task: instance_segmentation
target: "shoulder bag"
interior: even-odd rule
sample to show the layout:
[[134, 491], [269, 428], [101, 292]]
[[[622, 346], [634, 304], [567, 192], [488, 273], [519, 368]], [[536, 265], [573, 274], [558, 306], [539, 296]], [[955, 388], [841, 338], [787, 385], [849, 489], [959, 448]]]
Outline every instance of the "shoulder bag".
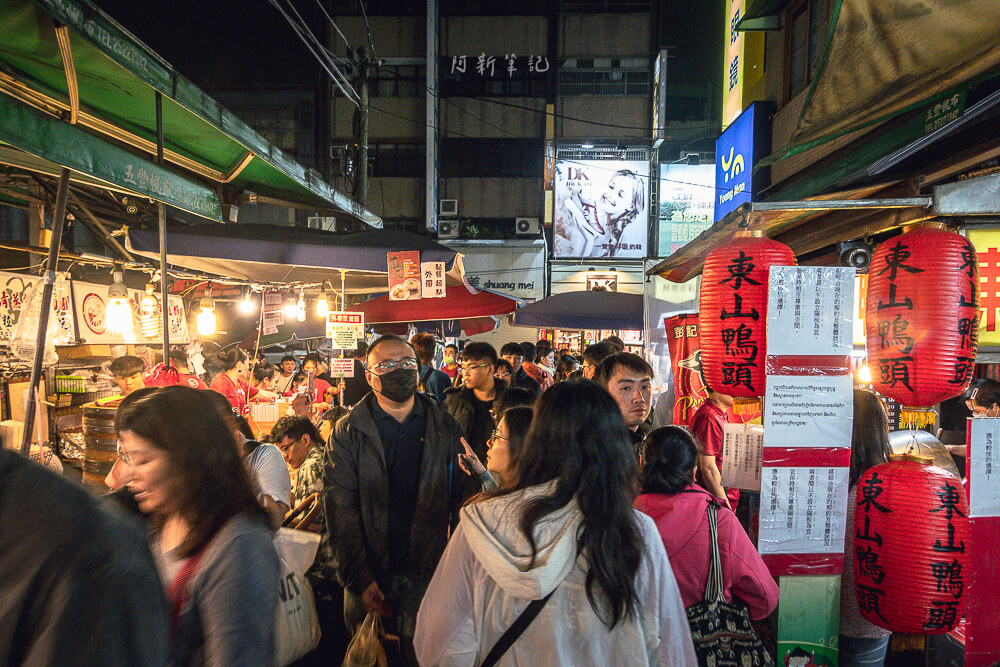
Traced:
[[492, 648], [484, 660], [480, 663], [478, 667], [493, 667], [518, 639], [537, 616], [556, 590], [556, 588], [542, 599], [532, 601], [504, 633]]
[[754, 631], [747, 610], [743, 607], [726, 601], [723, 590], [723, 576], [718, 544], [718, 528], [717, 517], [719, 502], [712, 498], [707, 507], [710, 535], [710, 570], [704, 600], [693, 605], [686, 610], [696, 654], [700, 665], [710, 664], [720, 667], [774, 667], [774, 660]]

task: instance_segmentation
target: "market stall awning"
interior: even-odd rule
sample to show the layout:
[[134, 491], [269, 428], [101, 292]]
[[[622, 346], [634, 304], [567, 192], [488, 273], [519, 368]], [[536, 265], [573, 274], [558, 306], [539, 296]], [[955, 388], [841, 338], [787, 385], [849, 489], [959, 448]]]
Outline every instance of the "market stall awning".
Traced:
[[327, 184], [318, 173], [296, 163], [178, 73], [172, 66], [87, 0], [0, 0], [0, 91], [64, 123], [74, 124], [91, 134], [123, 144], [148, 159], [156, 154], [156, 93], [161, 93], [165, 164], [171, 169], [195, 177], [209, 187], [229, 192], [237, 201], [246, 198], [316, 211], [342, 212], [373, 227], [381, 227], [381, 219]]
[[523, 301], [489, 290], [476, 291], [465, 287], [456, 287], [448, 290], [444, 298], [397, 301], [390, 300], [388, 294], [377, 297], [349, 308], [349, 310], [364, 313], [366, 324], [405, 323], [441, 320], [462, 320], [510, 314], [514, 312]]
[[[424, 236], [393, 230], [373, 230], [347, 235], [300, 227], [243, 224], [227, 225], [169, 226], [167, 230], [167, 259], [169, 264], [211, 275], [265, 285], [319, 285], [328, 280], [336, 291], [340, 289], [340, 269], [345, 271], [345, 289], [348, 294], [379, 293], [387, 290], [387, 253], [395, 251], [420, 251], [422, 262], [445, 261], [448, 290], [465, 285], [461, 254]], [[135, 254], [151, 258], [158, 258], [159, 246], [157, 230], [130, 228], [126, 240], [126, 248]]]
[[613, 292], [583, 291], [557, 294], [528, 305], [516, 312], [511, 318], [511, 323], [516, 326], [568, 329], [600, 329], [639, 330], [643, 329], [643, 298], [641, 294]]
[[931, 199], [917, 196], [917, 185], [910, 181], [902, 181], [825, 194], [794, 202], [756, 202], [733, 211], [676, 252], [647, 271], [647, 275], [658, 275], [673, 282], [684, 282], [700, 274], [706, 257], [715, 248], [731, 240], [741, 224], [747, 222], [749, 229], [762, 231], [769, 237], [789, 245], [797, 255], [818, 250], [835, 243], [871, 235], [932, 216]]

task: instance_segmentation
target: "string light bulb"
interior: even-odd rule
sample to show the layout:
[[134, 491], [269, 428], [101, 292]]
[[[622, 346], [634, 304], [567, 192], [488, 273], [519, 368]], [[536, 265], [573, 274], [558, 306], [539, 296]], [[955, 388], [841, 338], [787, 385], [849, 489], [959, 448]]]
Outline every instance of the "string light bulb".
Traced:
[[140, 303], [140, 332], [147, 338], [155, 338], [160, 331], [161, 317], [160, 304], [154, 294], [155, 288], [154, 283], [147, 283], [144, 295]]
[[297, 306], [295, 300], [290, 297], [285, 300], [283, 309], [286, 320], [290, 320], [295, 318], [297, 314]]
[[306, 318], [306, 303], [303, 291], [300, 291], [298, 299], [296, 306], [296, 320], [299, 322], [304, 322]]
[[243, 297], [239, 303], [239, 309], [242, 314], [251, 314], [256, 310], [256, 306], [251, 296], [249, 287], [244, 293]]
[[133, 315], [131, 307], [128, 302], [128, 292], [123, 280], [123, 272], [117, 269], [113, 271], [113, 282], [108, 291], [108, 302], [105, 315], [106, 328], [109, 332], [117, 334], [125, 334], [134, 331]]
[[859, 383], [864, 385], [868, 385], [872, 383], [872, 377], [870, 368], [867, 363], [863, 363], [860, 367], [857, 372], [856, 376]]
[[200, 335], [207, 336], [213, 335], [216, 331], [217, 319], [214, 312], [215, 306], [214, 300], [211, 296], [211, 286], [206, 288], [204, 297], [200, 301], [201, 310], [197, 317], [197, 330]]
[[317, 303], [316, 313], [321, 318], [326, 318], [328, 314], [332, 311], [329, 295], [324, 289]]

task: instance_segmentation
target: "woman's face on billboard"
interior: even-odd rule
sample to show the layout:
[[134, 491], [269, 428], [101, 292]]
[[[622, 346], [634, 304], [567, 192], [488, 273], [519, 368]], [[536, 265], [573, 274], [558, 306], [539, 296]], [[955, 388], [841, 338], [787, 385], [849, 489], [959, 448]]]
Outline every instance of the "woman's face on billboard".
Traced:
[[634, 196], [635, 180], [620, 175], [614, 177], [609, 181], [607, 189], [603, 192], [598, 202], [598, 207], [612, 218], [616, 218], [630, 210]]

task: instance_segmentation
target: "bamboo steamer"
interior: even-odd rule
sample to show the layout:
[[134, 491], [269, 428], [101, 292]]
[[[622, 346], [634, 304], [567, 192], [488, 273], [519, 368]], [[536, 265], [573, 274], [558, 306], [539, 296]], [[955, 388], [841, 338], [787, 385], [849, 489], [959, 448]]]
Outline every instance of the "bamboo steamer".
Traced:
[[104, 481], [117, 458], [117, 437], [114, 424], [117, 407], [101, 407], [93, 403], [84, 404], [82, 422], [85, 450], [82, 478], [83, 483], [90, 486], [106, 489]]

